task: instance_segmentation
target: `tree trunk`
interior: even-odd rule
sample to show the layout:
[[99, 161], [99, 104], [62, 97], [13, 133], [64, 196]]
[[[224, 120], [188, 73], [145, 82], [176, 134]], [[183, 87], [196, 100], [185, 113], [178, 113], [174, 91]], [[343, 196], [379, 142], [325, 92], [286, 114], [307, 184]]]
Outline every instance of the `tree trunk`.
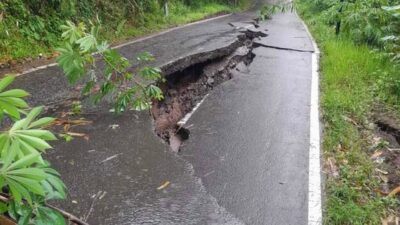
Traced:
[[338, 11], [339, 17], [336, 23], [335, 31], [336, 35], [339, 35], [341, 30], [341, 17], [340, 19], [343, 9], [343, 4], [344, 0], [340, 0], [340, 3], [341, 5]]
[[164, 12], [166, 17], [170, 16], [169, 15], [168, 1], [166, 1], [168, 0], [164, 1]]

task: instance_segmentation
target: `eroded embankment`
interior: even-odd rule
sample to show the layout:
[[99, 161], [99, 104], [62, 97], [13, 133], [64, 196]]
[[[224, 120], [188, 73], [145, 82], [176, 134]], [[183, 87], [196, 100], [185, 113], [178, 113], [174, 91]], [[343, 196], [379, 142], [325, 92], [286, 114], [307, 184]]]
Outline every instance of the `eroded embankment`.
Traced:
[[400, 122], [397, 114], [390, 111], [379, 105], [379, 109], [375, 110], [373, 117], [376, 127], [373, 131], [373, 138], [374, 150], [371, 158], [374, 162], [376, 167], [375, 171], [381, 182], [378, 192], [385, 195], [394, 196], [400, 193], [400, 176], [399, 172], [400, 166]]
[[216, 50], [207, 54], [180, 59], [176, 63], [181, 66], [183, 62], [190, 62], [195, 58], [201, 62], [195, 63], [183, 69], [176, 70], [177, 66], [172, 63], [168, 68], [163, 68], [163, 71], [176, 71], [165, 76], [167, 81], [160, 86], [163, 91], [165, 96], [164, 101], [154, 102], [151, 110], [154, 120], [156, 134], [168, 143], [171, 147], [173, 151], [179, 151], [179, 147], [182, 142], [189, 138], [189, 130], [183, 127], [184, 123], [182, 120], [188, 113], [192, 112], [193, 108], [214, 88], [225, 81], [232, 79], [236, 71], [243, 71], [252, 61], [255, 55], [252, 53], [253, 47], [253, 40], [261, 36], [266, 36], [266, 34], [257, 30], [253, 26], [253, 29], [246, 29], [239, 32], [237, 41], [225, 48]]

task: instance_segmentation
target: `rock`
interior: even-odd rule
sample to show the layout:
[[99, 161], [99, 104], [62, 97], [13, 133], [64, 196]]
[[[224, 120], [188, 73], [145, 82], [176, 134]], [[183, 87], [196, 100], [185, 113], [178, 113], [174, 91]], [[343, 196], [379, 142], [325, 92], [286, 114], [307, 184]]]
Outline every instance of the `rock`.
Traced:
[[214, 83], [214, 79], [211, 77], [207, 79], [207, 83], [208, 85], [212, 85]]
[[240, 62], [240, 63], [236, 65], [236, 71], [247, 74], [250, 72], [247, 65], [243, 62]]
[[173, 97], [178, 95], [178, 94], [177, 90], [173, 89], [172, 89], [168, 91], [169, 95]]

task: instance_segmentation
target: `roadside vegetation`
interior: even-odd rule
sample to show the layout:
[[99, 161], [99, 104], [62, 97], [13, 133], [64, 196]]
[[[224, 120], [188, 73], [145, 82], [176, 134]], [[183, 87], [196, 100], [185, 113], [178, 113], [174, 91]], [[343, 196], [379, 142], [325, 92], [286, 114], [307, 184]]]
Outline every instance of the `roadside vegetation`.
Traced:
[[[50, 164], [42, 158], [42, 154], [47, 150], [52, 148], [47, 142], [57, 140], [56, 136], [45, 128], [53, 123], [55, 119], [48, 117], [39, 118], [39, 116], [43, 109], [42, 107], [30, 108], [24, 98], [30, 94], [20, 89], [15, 89], [7, 90], [7, 88], [14, 80], [14, 76], [7, 76], [0, 80], [0, 116], [2, 125], [12, 122], [8, 129], [0, 132], [0, 213], [6, 214], [20, 224], [48, 224], [61, 225], [66, 223], [62, 214], [46, 204], [46, 201], [64, 199], [66, 195], [65, 190], [65, 186], [59, 177], [59, 173], [50, 167]], [[0, 224], [7, 223], [4, 218], [0, 218]]]
[[54, 49], [63, 41], [59, 38], [62, 31], [60, 27], [68, 20], [74, 22], [83, 22], [87, 24], [101, 22], [103, 26], [99, 32], [100, 37], [111, 42], [117, 42], [154, 32], [164, 28], [171, 27], [197, 20], [220, 13], [230, 12], [248, 7], [250, 1], [244, 0], [141, 0], [115, 1], [101, 0], [97, 1], [91, 0], [54, 0], [50, 1], [34, 0], [6, 0], [0, 2], [0, 64], [13, 64], [21, 62], [25, 59], [30, 60], [40, 57], [55, 57]]
[[381, 131], [377, 125], [376, 111], [383, 111], [399, 118], [400, 106], [399, 102], [400, 96], [399, 44], [400, 32], [399, 1], [377, 0], [359, 0], [355, 1], [339, 0], [300, 0], [296, 2], [298, 11], [309, 26], [322, 51], [321, 64], [321, 102], [324, 124], [324, 136], [323, 143], [325, 171], [327, 174], [325, 188], [325, 194], [326, 198], [324, 220], [324, 224], [354, 224], [358, 225], [373, 224], [386, 224], [391, 216], [399, 216], [399, 200], [395, 197], [397, 193], [395, 189], [400, 183], [394, 178], [400, 176], [395, 167], [386, 167], [387, 163], [391, 163], [385, 154], [394, 154], [392, 144], [379, 134]]

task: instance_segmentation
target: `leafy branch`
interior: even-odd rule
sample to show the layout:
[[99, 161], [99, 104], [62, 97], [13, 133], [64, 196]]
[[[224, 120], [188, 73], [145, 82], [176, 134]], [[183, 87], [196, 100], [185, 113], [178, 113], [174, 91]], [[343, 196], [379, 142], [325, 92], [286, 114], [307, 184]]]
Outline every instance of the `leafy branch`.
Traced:
[[[157, 68], [147, 66], [139, 69], [137, 73], [132, 73], [127, 70], [133, 65], [116, 50], [110, 48], [107, 42], [98, 40], [98, 32], [101, 26], [92, 24], [90, 30], [83, 23], [75, 24], [71, 22], [67, 22], [67, 24], [62, 26], [64, 45], [58, 48], [60, 55], [57, 59], [57, 61], [64, 71], [70, 83], [74, 84], [86, 77], [85, 84], [81, 94], [86, 95], [92, 95], [95, 103], [100, 102], [105, 96], [110, 96], [114, 103], [115, 112], [119, 113], [129, 109], [140, 110], [147, 110], [151, 105], [152, 100], [160, 100], [164, 98], [161, 90], [156, 84], [163, 80], [161, 76], [161, 70]], [[148, 53], [142, 53], [136, 58], [140, 62], [148, 62], [154, 60], [153, 56]], [[100, 73], [96, 74], [98, 61], [104, 62], [104, 68]]]
[[[12, 76], [7, 76], [0, 80], [0, 108], [1, 122], [7, 116], [15, 122], [6, 130], [0, 132], [0, 182], [1, 196], [9, 196], [7, 201], [0, 201], [0, 213], [5, 213], [21, 225], [35, 224], [48, 225], [65, 225], [65, 219], [58, 211], [46, 206], [46, 201], [53, 199], [65, 199], [66, 195], [65, 190], [65, 186], [60, 178], [60, 174], [49, 166], [51, 165], [44, 160], [41, 155], [44, 151], [52, 147], [47, 143], [57, 139], [50, 131], [43, 129], [52, 123], [53, 119], [48, 117], [38, 118], [43, 109], [42, 107], [36, 107], [27, 112], [29, 108], [28, 105], [23, 98], [30, 94], [20, 89], [5, 90], [16, 78]], [[26, 116], [21, 119], [21, 113]]]

